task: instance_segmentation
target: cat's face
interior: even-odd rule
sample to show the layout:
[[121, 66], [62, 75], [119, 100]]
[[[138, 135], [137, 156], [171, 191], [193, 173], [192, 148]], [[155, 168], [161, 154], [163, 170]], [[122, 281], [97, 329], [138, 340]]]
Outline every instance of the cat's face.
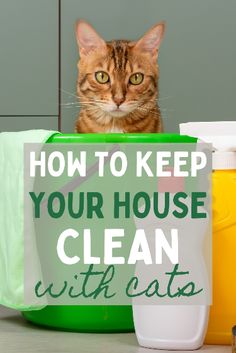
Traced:
[[77, 25], [76, 33], [80, 51], [80, 60], [78, 64], [79, 73], [78, 82], [78, 95], [81, 101], [81, 105], [87, 109], [105, 114], [112, 117], [121, 117], [140, 109], [147, 109], [142, 107], [148, 102], [156, 100], [157, 96], [157, 89], [158, 73], [157, 58], [159, 46], [164, 32], [164, 24], [160, 24], [155, 26], [137, 42], [132, 42], [124, 40], [118, 40], [109, 42], [105, 42], [95, 31], [90, 25], [83, 21], [79, 21]]

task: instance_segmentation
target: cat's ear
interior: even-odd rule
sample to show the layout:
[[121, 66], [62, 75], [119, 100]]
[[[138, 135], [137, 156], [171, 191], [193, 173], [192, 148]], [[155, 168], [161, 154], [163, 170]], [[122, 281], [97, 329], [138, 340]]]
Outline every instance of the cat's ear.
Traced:
[[97, 49], [99, 48], [104, 49], [106, 48], [106, 44], [105, 42], [90, 24], [83, 20], [79, 20], [76, 24], [76, 37], [80, 52], [80, 55], [86, 55], [92, 51], [92, 50]]
[[155, 25], [144, 34], [144, 36], [137, 41], [134, 46], [135, 49], [138, 49], [144, 52], [148, 52], [154, 56], [154, 57], [157, 56], [158, 52], [165, 30], [165, 22], [162, 22]]

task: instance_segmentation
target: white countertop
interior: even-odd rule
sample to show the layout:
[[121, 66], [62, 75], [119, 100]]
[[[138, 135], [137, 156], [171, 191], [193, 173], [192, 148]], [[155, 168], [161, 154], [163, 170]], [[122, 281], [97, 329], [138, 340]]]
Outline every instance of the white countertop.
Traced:
[[[139, 347], [135, 335], [131, 333], [125, 334], [91, 334], [64, 332], [49, 330], [32, 325], [24, 320], [18, 312], [0, 307], [0, 353], [27, 353], [31, 352], [38, 353], [116, 353], [156, 353], [160, 352], [163, 353], [168, 351], [160, 351]], [[197, 351], [197, 353], [203, 352], [210, 353], [231, 353], [231, 346], [204, 346], [203, 348]]]

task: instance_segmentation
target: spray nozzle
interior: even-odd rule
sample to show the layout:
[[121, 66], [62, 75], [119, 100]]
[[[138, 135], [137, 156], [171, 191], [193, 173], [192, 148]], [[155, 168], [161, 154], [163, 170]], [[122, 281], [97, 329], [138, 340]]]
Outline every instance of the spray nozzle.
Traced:
[[192, 122], [180, 124], [180, 133], [186, 135], [196, 137], [203, 142], [212, 144], [213, 156], [213, 169], [236, 169], [236, 121], [224, 121], [220, 122]]

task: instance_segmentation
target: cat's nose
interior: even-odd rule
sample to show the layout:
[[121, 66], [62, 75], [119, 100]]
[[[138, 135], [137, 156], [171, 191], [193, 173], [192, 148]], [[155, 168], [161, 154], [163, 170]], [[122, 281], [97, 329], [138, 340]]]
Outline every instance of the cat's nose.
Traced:
[[125, 101], [125, 97], [121, 96], [123, 97], [114, 97], [113, 99], [117, 106], [118, 107]]

